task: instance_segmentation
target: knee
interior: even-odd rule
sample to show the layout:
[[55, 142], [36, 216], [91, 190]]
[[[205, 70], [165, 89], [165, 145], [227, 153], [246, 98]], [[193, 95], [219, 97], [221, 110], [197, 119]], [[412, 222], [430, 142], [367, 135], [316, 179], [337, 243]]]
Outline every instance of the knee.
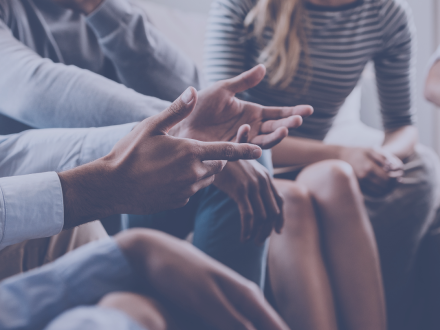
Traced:
[[316, 227], [317, 227], [311, 195], [307, 187], [294, 181], [283, 181], [279, 184], [275, 184], [282, 195], [284, 200], [284, 214], [285, 222], [283, 230], [289, 238], [296, 237], [294, 238], [309, 240], [311, 236], [316, 234]]
[[103, 307], [115, 309], [121, 311], [146, 328], [154, 330], [166, 330], [168, 327], [165, 317], [158, 304], [154, 300], [137, 294], [126, 292], [116, 292], [108, 294], [102, 298], [98, 305]]
[[355, 174], [351, 165], [343, 161], [337, 160], [328, 160], [316, 163], [308, 167], [302, 172], [298, 178], [298, 182], [304, 182], [309, 188], [313, 196], [318, 199], [322, 194], [327, 196], [329, 192], [336, 195], [339, 192], [348, 190], [354, 193], [360, 192]]

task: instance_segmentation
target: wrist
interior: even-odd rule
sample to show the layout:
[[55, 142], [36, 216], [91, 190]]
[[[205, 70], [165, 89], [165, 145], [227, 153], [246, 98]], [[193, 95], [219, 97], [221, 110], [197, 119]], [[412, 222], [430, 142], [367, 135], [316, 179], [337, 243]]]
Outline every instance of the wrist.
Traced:
[[109, 174], [109, 166], [101, 159], [93, 162], [64, 172], [58, 173], [63, 191], [64, 215], [64, 228], [71, 228], [87, 222], [106, 217], [116, 213], [113, 209], [115, 204], [111, 195], [112, 190], [110, 186], [112, 181]]
[[334, 159], [343, 160], [345, 159], [345, 155], [349, 148], [349, 147], [342, 146], [336, 145], [331, 145], [330, 152], [330, 154], [333, 156], [330, 158]]

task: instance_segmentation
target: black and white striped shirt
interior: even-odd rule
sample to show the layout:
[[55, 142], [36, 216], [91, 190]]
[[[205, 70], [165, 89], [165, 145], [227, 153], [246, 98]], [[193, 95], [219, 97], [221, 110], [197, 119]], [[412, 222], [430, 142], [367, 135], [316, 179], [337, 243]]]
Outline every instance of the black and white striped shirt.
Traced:
[[[411, 18], [408, 14], [407, 5], [397, 0], [358, 0], [350, 4], [339, 7], [324, 7], [306, 3], [309, 30], [307, 40], [310, 66], [308, 88], [304, 89], [307, 71], [302, 58], [298, 71], [289, 88], [283, 89], [269, 86], [267, 78], [244, 96], [251, 101], [267, 105], [285, 105], [308, 104], [314, 106], [315, 112], [311, 117], [305, 119], [303, 126], [292, 131], [292, 135], [322, 140], [330, 128], [334, 118], [343, 102], [356, 85], [367, 62], [374, 61], [382, 115], [385, 130], [413, 124], [411, 75], [413, 51], [412, 47], [413, 31]], [[255, 40], [246, 38], [247, 32], [244, 26], [244, 19], [255, 4], [257, 0], [214, 0], [210, 13], [205, 50], [205, 66], [208, 83], [232, 77], [256, 65], [263, 46]], [[264, 40], [269, 41], [273, 32], [268, 27], [264, 34]]]

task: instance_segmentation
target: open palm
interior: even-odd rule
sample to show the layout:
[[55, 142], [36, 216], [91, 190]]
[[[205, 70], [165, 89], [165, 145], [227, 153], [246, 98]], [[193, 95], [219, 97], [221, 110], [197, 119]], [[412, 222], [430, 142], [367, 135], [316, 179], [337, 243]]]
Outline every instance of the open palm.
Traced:
[[313, 110], [311, 106], [305, 105], [290, 107], [267, 107], [257, 104], [240, 100], [234, 95], [257, 85], [264, 78], [266, 71], [264, 65], [258, 65], [252, 69], [234, 78], [218, 82], [210, 87], [202, 90], [198, 94], [198, 102], [192, 114], [180, 124], [178, 135], [204, 141], [233, 141], [240, 126], [248, 123], [251, 127], [248, 141], [266, 149], [271, 148], [288, 135], [288, 129], [296, 128], [302, 124], [302, 117], [312, 114]]

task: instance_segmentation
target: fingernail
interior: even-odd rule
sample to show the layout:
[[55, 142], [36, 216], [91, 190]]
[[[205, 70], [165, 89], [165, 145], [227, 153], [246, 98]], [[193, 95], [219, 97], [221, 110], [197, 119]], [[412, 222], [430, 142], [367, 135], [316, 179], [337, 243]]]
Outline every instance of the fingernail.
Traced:
[[193, 99], [194, 97], [191, 88], [187, 88], [183, 94], [182, 93], [181, 99], [184, 103], [189, 104]]
[[257, 148], [259, 149], [256, 149], [254, 150], [252, 155], [254, 159], [260, 158], [261, 156], [261, 149]]

